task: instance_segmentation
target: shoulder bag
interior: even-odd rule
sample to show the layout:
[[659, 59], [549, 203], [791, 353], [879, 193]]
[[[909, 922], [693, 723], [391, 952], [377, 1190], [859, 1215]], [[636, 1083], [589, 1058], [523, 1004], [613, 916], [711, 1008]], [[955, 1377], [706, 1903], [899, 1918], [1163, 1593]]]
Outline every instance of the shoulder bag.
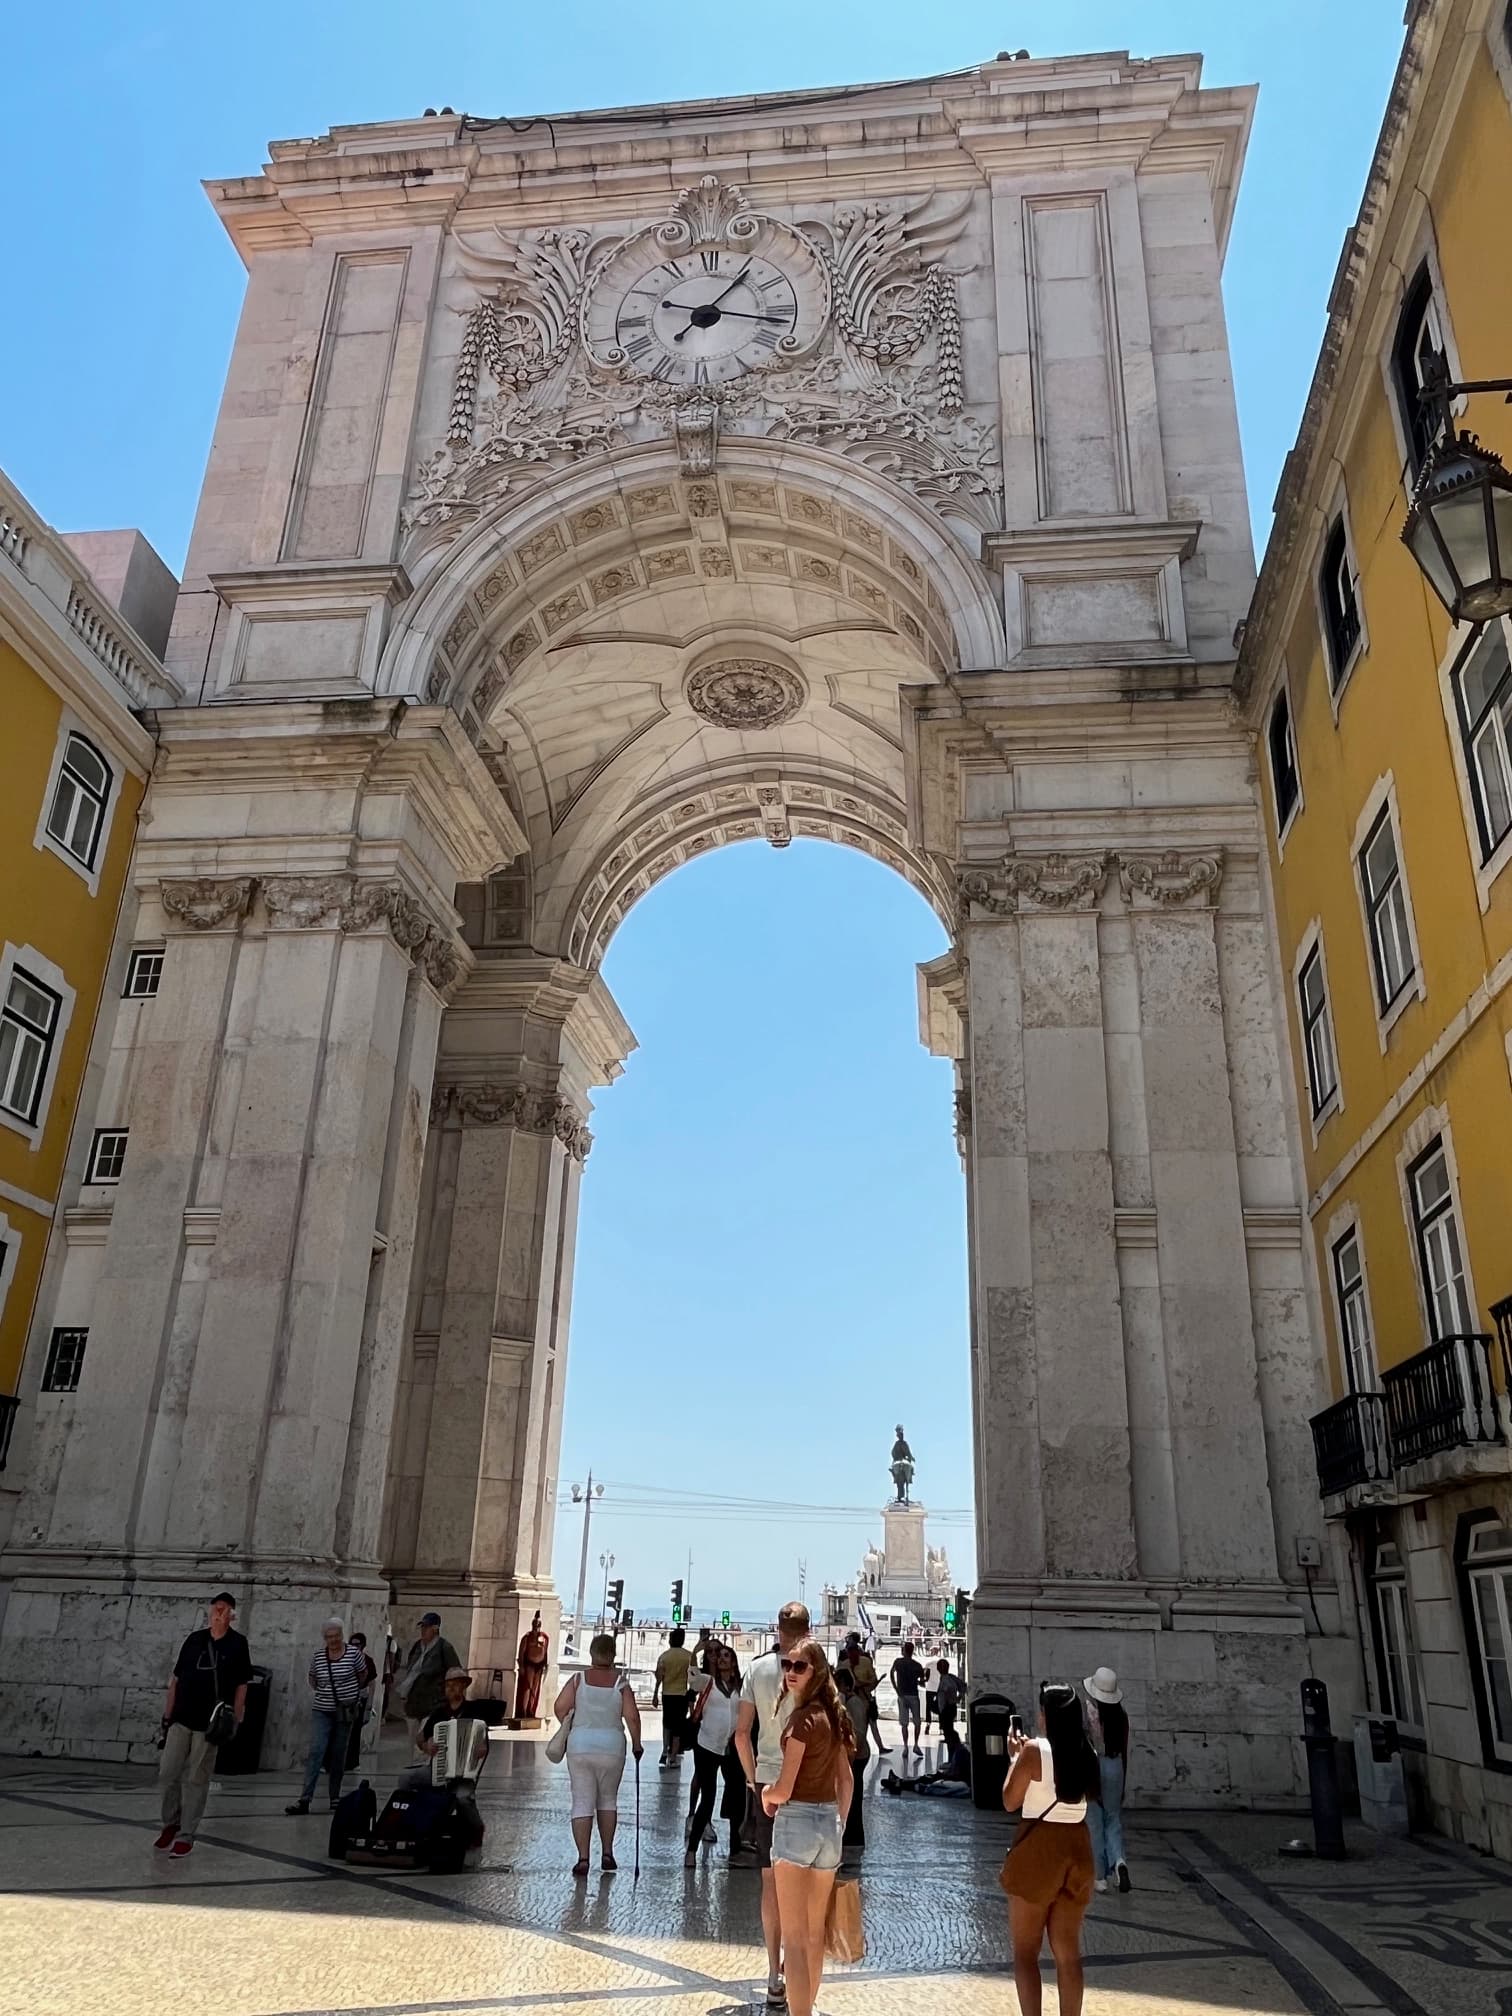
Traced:
[[236, 1733], [237, 1726], [234, 1705], [219, 1697], [219, 1667], [213, 1637], [208, 1644], [216, 1699], [206, 1726], [205, 1734], [208, 1742], [218, 1746], [230, 1741]]
[[333, 1711], [338, 1727], [349, 1728], [361, 1719], [361, 1703], [359, 1698], [344, 1702], [339, 1694], [331, 1660], [328, 1651], [324, 1653], [333, 1700]]
[[556, 1764], [564, 1760], [575, 1714], [577, 1691], [581, 1684], [581, 1676], [575, 1676], [574, 1682], [573, 1703], [544, 1746], [547, 1758]]

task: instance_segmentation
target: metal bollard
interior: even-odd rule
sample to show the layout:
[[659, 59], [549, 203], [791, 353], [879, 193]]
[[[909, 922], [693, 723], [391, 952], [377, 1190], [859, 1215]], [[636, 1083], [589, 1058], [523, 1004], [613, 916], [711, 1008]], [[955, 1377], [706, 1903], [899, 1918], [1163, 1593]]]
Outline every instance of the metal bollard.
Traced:
[[1346, 1854], [1336, 1744], [1331, 1728], [1327, 1689], [1323, 1681], [1311, 1677], [1301, 1682], [1303, 1730], [1308, 1760], [1310, 1801], [1316, 1854], [1320, 1859], [1343, 1860]]

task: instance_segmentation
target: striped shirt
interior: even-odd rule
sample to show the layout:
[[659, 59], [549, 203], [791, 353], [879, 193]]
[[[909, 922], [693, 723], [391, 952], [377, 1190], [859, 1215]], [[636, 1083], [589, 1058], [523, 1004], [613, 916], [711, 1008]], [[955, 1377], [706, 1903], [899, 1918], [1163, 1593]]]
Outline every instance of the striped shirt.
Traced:
[[317, 1711], [334, 1712], [339, 1702], [349, 1704], [357, 1701], [364, 1682], [366, 1655], [361, 1647], [348, 1642], [339, 1655], [328, 1661], [324, 1647], [312, 1657], [309, 1668], [309, 1680], [314, 1689], [314, 1706]]

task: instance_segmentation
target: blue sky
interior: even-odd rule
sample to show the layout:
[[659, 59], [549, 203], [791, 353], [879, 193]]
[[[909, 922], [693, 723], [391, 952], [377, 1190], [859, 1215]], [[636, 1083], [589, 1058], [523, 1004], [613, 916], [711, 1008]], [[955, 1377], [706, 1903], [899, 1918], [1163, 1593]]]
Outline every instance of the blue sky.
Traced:
[[[242, 291], [242, 271], [199, 187], [201, 178], [255, 172], [268, 141], [439, 106], [516, 116], [621, 103], [845, 83], [960, 68], [1008, 46], [1041, 53], [1130, 47], [1137, 55], [1202, 49], [1208, 84], [1259, 82], [1261, 95], [1227, 270], [1228, 310], [1255, 525], [1262, 540], [1280, 467], [1298, 422], [1342, 237], [1354, 216], [1401, 37], [1401, 0], [1263, 0], [1246, 8], [1195, 0], [1070, 0], [918, 7], [912, 0], [778, 0], [713, 16], [656, 0], [626, 9], [576, 0], [526, 10], [474, 0], [332, 0], [219, 10], [186, 0], [57, 0], [6, 20], [0, 113], [13, 174], [0, 232], [8, 311], [0, 321], [0, 462], [46, 517], [65, 529], [139, 524], [175, 569], [181, 565]], [[689, 866], [646, 898], [612, 947], [605, 971], [644, 1046], [601, 1105], [585, 1196], [563, 1475], [610, 1478], [592, 1552], [613, 1548], [638, 1608], [662, 1605], [695, 1524], [695, 1600], [763, 1607], [790, 1591], [804, 1555], [811, 1589], [853, 1570], [868, 1524], [629, 1509], [631, 1486], [831, 1504], [881, 1505], [886, 1442], [900, 1413], [915, 1443], [925, 1497], [958, 1508], [971, 1498], [961, 1185], [950, 1133], [949, 1071], [916, 1046], [912, 964], [942, 948], [939, 925], [910, 889], [850, 851], [800, 843], [782, 854], [747, 845]], [[576, 1581], [578, 1521], [561, 1521], [557, 1575], [569, 1598]], [[969, 1528], [942, 1533], [969, 1580]]]

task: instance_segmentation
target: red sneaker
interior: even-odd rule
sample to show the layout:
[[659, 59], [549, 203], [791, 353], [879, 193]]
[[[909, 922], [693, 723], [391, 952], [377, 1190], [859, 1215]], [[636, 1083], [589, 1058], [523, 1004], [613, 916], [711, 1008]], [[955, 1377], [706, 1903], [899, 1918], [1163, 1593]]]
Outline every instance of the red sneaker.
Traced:
[[168, 1850], [176, 1839], [179, 1830], [176, 1824], [164, 1825], [153, 1845], [156, 1850]]
[[194, 1845], [192, 1838], [181, 1835], [173, 1841], [169, 1852], [172, 1856], [181, 1858], [191, 1853]]

